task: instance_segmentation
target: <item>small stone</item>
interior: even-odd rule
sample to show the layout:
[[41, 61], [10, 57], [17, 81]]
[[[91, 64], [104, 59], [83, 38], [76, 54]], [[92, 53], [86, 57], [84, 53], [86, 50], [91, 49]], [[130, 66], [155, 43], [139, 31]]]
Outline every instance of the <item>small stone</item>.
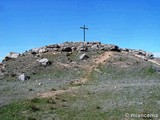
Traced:
[[85, 60], [89, 58], [85, 53], [81, 55], [80, 55], [79, 59], [81, 60]]

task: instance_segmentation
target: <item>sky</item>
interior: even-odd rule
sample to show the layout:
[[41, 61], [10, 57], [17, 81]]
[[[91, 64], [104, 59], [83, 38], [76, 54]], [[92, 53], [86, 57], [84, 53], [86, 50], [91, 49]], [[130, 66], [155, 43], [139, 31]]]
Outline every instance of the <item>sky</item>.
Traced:
[[79, 41], [83, 41], [83, 31], [79, 28], [84, 25], [85, 25], [90, 29], [86, 31], [86, 41], [99, 41], [103, 43], [110, 44], [115, 44], [122, 48], [141, 49], [150, 52], [154, 53], [156, 57], [160, 56], [160, 4], [160, 0], [0, 0], [0, 59], [4, 58], [9, 52], [17, 52], [21, 53], [27, 50], [34, 48], [40, 47], [46, 45], [58, 43], [62, 43], [66, 41], [71, 41], [75, 42]]

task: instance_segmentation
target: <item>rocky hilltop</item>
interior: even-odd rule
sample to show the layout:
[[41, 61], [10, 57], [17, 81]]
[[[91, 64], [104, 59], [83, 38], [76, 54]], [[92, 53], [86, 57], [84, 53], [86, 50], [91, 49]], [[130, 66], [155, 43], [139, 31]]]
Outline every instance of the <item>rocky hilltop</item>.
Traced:
[[[76, 56], [76, 60], [82, 60], [90, 58], [94, 56], [95, 55], [90, 56], [89, 54], [94, 52], [95, 53], [102, 53], [106, 51], [110, 52], [108, 51], [123, 53], [132, 55], [136, 57], [138, 57], [145, 61], [151, 60], [154, 59], [153, 54], [142, 50], [137, 50], [125, 48], [125, 49], [118, 47], [120, 46], [109, 44], [103, 44], [100, 42], [66, 42], [62, 44], [54, 44], [32, 49], [21, 54], [19, 53], [11, 52], [5, 57], [0, 66], [0, 74], [1, 78], [8, 77], [18, 77], [16, 78], [23, 80], [28, 79], [31, 77], [25, 74], [31, 74], [29, 71], [32, 71], [32, 75], [36, 73], [37, 71], [38, 66], [48, 66], [52, 64], [53, 63], [61, 61], [62, 65], [64, 63], [71, 63], [78, 62], [70, 58], [70, 56], [74, 56], [71, 54], [77, 54]], [[62, 58], [64, 54], [65, 54], [64, 58], [59, 59], [60, 55]], [[67, 57], [67, 62], [66, 60]]]
[[[66, 43], [49, 45], [29, 50], [21, 54], [13, 52], [6, 56], [0, 66], [0, 116], [1, 120], [13, 120], [11, 119], [20, 120], [63, 120], [126, 120], [130, 119], [130, 115], [135, 113], [136, 114], [141, 113], [140, 119], [154, 119], [159, 115], [160, 95], [159, 88], [160, 90], [160, 60], [153, 57], [153, 54], [142, 50], [124, 49], [116, 45], [107, 44], [103, 44], [99, 42], [64, 42]], [[156, 113], [154, 115], [147, 117], [145, 116], [150, 113]]]

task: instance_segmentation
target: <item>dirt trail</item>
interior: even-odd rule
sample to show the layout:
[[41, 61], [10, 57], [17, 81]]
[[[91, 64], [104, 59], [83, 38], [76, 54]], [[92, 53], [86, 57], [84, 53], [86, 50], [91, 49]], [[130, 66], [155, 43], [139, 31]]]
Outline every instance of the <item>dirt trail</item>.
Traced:
[[70, 84], [75, 85], [79, 85], [84, 84], [89, 80], [87, 79], [90, 74], [94, 68], [99, 67], [97, 66], [101, 63], [103, 63], [113, 55], [113, 52], [106, 52], [100, 55], [95, 59], [93, 59], [93, 61], [94, 65], [90, 66], [88, 66], [86, 70], [87, 70], [87, 74], [84, 76], [86, 77], [75, 81], [72, 83]]
[[113, 52], [106, 52], [104, 53], [95, 59], [95, 63], [97, 64], [105, 62], [105, 60], [106, 60], [112, 56], [113, 54]]
[[160, 63], [159, 63], [154, 60], [147, 60], [155, 64], [160, 66]]
[[[148, 61], [153, 63], [159, 66], [160, 66], [160, 63], [157, 62], [153, 59], [148, 59]], [[141, 55], [134, 55], [137, 57], [143, 59]]]
[[[69, 84], [74, 85], [81, 85], [85, 84], [88, 80], [88, 77], [94, 68], [95, 68], [101, 63], [103, 63], [108, 59], [115, 53], [113, 52], [106, 52], [100, 55], [95, 59], [93, 59], [93, 61], [94, 65], [90, 66], [87, 65], [86, 67], [87, 73], [84, 78], [83, 78], [76, 80], [73, 81]], [[66, 90], [64, 90], [50, 91], [43, 93], [39, 93], [37, 96], [42, 98], [51, 97], [56, 95], [65, 93], [66, 92], [70, 92], [78, 89], [80, 87], [78, 86], [74, 87], [70, 87]]]

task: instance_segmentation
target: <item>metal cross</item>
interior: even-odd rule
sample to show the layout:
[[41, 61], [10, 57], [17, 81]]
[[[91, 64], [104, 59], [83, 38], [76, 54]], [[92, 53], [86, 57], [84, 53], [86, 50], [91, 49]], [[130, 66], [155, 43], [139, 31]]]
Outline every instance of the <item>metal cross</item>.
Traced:
[[85, 27], [85, 24], [83, 27], [79, 27], [84, 30], [84, 43], [85, 41], [85, 30], [87, 30], [89, 29]]

